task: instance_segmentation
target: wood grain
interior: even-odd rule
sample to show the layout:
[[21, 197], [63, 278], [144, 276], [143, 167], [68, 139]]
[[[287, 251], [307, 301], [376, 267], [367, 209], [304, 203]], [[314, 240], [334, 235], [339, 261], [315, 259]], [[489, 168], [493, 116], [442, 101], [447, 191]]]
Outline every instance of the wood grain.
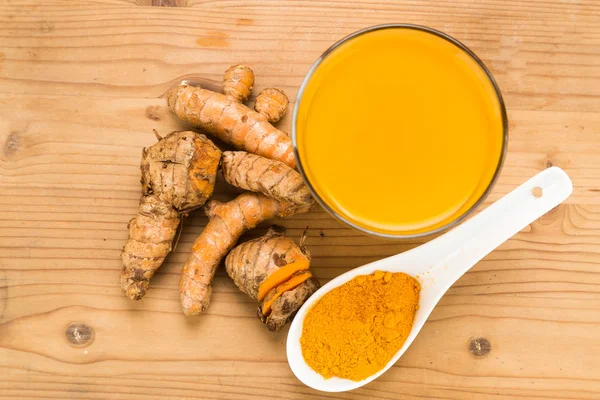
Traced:
[[[0, 3], [0, 304], [0, 398], [165, 399], [265, 399], [600, 399], [600, 74], [600, 4], [592, 0], [572, 2], [542, 0], [520, 1], [307, 1], [134, 1], [106, 0], [33, 2], [16, 0]], [[285, 353], [285, 333], [269, 334], [255, 317], [255, 304], [239, 292], [221, 270], [217, 276], [213, 302], [206, 316], [192, 320], [181, 315], [176, 288], [181, 265], [207, 218], [195, 212], [185, 221], [180, 243], [154, 279], [145, 301], [133, 304], [118, 289], [119, 254], [126, 237], [126, 225], [138, 206], [140, 149], [154, 142], [152, 128], [164, 132], [187, 127], [169, 113], [160, 97], [171, 84], [186, 76], [219, 81], [224, 68], [239, 61], [252, 65], [257, 75], [256, 93], [266, 86], [281, 86], [293, 100], [303, 76], [317, 56], [340, 37], [366, 26], [389, 22], [418, 23], [448, 32], [472, 48], [489, 65], [505, 95], [510, 121], [509, 153], [501, 177], [487, 203], [502, 196], [534, 173], [555, 164], [567, 170], [576, 188], [568, 201], [523, 230], [461, 278], [445, 296], [410, 349], [394, 368], [364, 388], [346, 394], [320, 393], [303, 386], [288, 369]], [[315, 274], [324, 282], [355, 266], [409, 249], [420, 241], [397, 243], [368, 238], [344, 227], [319, 210], [279, 222], [296, 238], [309, 225], [308, 246], [313, 254]], [[485, 356], [476, 359], [469, 350], [472, 339], [485, 338], [492, 348]], [[236, 191], [220, 180], [216, 197], [226, 199]], [[245, 237], [254, 237], [264, 233], [267, 223]], [[280, 125], [289, 130], [290, 115]], [[178, 7], [146, 7], [154, 4]]]

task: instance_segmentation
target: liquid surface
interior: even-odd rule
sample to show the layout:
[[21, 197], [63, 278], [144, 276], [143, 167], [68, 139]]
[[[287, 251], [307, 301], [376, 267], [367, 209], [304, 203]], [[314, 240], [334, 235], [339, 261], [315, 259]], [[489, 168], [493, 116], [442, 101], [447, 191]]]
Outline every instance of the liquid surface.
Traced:
[[301, 341], [302, 353], [307, 364], [325, 378], [338, 377], [358, 381], [365, 379], [384, 368], [402, 347], [411, 331], [419, 300], [420, 285], [414, 278], [406, 274], [377, 271], [370, 275], [361, 275], [327, 293], [311, 307], [304, 320]]
[[317, 68], [306, 86], [298, 109], [297, 140], [300, 161], [310, 183], [326, 204], [345, 219], [365, 229], [388, 234], [410, 234], [428, 232], [455, 220], [471, 208], [483, 194], [492, 180], [501, 156], [503, 140], [503, 125], [500, 105], [493, 86], [480, 66], [458, 46], [434, 34], [410, 28], [388, 28], [370, 32], [349, 40], [330, 53]]

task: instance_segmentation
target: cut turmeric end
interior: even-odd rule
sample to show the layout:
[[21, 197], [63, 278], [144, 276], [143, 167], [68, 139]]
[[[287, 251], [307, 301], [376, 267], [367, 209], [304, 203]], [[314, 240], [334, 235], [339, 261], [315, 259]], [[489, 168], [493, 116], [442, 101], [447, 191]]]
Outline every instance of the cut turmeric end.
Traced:
[[290, 279], [271, 290], [263, 302], [262, 307], [262, 311], [263, 315], [267, 316], [271, 311], [271, 307], [274, 301], [287, 291], [295, 288], [301, 284], [308, 279], [312, 277], [312, 273], [308, 271], [306, 272], [296, 272]]
[[257, 298], [261, 302], [269, 292], [274, 288], [290, 279], [293, 275], [299, 271], [307, 270], [310, 265], [309, 259], [303, 258], [305, 259], [298, 259], [280, 268], [266, 278], [259, 286]]

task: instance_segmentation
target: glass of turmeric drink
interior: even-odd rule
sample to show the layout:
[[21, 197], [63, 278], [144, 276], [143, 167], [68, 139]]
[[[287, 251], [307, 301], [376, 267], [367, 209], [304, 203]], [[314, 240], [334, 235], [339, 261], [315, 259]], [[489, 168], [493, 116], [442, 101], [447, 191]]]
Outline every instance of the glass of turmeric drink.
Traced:
[[440, 232], [458, 223], [477, 207], [491, 190], [500, 172], [506, 150], [508, 137], [506, 112], [500, 91], [493, 78], [480, 59], [465, 46], [447, 35], [429, 28], [414, 25], [395, 24], [371, 27], [350, 35], [328, 49], [312, 67], [301, 85], [293, 115], [292, 133], [299, 169], [318, 202], [338, 219], [366, 233], [391, 238], [412, 238]]

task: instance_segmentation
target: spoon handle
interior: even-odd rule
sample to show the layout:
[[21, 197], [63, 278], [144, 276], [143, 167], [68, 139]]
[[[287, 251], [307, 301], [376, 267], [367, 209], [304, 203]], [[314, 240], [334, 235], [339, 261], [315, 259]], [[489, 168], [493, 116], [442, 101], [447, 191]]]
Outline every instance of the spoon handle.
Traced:
[[490, 252], [531, 223], [567, 199], [572, 192], [573, 188], [571, 180], [563, 170], [557, 167], [551, 167], [539, 173], [469, 220], [448, 233], [424, 245], [419, 248], [423, 255], [428, 254], [433, 255], [437, 261], [432, 266], [432, 273], [435, 273], [435, 286], [440, 286], [442, 293], [467, 271]]

